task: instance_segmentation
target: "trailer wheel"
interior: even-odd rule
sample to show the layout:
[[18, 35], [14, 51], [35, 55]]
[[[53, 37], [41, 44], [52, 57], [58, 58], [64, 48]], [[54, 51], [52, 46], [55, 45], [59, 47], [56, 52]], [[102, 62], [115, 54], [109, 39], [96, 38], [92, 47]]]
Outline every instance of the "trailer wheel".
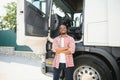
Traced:
[[75, 66], [73, 75], [73, 79], [76, 80], [113, 80], [112, 74], [110, 69], [109, 68], [105, 63], [104, 61], [95, 56], [89, 55], [81, 55], [83, 56], [79, 56], [79, 57], [75, 59]]

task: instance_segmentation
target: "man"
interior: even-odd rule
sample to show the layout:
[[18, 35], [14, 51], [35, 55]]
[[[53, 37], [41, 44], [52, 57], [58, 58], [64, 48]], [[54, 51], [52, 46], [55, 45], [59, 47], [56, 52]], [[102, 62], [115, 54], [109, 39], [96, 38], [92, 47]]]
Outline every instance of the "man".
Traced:
[[55, 55], [53, 66], [54, 67], [53, 76], [53, 80], [59, 80], [61, 70], [64, 70], [65, 72], [65, 79], [68, 80], [73, 80], [73, 69], [74, 65], [73, 58], [72, 54], [75, 52], [75, 42], [73, 38], [67, 35], [67, 29], [65, 25], [60, 25], [59, 32], [60, 32], [60, 36], [56, 37], [53, 41], [53, 43], [52, 48], [53, 52], [57, 53]]

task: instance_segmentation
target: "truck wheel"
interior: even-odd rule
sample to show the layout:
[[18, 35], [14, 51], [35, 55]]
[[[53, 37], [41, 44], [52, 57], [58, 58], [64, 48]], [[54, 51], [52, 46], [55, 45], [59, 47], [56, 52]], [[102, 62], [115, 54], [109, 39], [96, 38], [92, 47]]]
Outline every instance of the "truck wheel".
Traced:
[[81, 55], [83, 56], [79, 56], [79, 57], [75, 59], [75, 66], [73, 75], [73, 79], [76, 80], [113, 80], [111, 71], [104, 61], [103, 61], [97, 57], [96, 56], [88, 55]]

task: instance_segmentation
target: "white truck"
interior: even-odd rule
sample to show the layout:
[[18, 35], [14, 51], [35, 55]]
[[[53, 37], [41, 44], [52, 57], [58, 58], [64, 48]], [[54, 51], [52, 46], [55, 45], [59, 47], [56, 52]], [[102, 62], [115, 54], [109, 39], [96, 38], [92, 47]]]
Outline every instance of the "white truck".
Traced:
[[[53, 39], [60, 34], [58, 30], [59, 26], [63, 21], [67, 26], [68, 28], [68, 35], [74, 37], [76, 45], [76, 49], [74, 54], [73, 54], [75, 66], [73, 76], [74, 80], [120, 80], [120, 0], [18, 0], [17, 11], [17, 44], [20, 45], [26, 45], [30, 47], [36, 54], [42, 54], [42, 72], [47, 75], [51, 75], [53, 69], [52, 68], [53, 59], [55, 54], [51, 51]], [[65, 73], [61, 74], [61, 78], [64, 78], [64, 74]]]

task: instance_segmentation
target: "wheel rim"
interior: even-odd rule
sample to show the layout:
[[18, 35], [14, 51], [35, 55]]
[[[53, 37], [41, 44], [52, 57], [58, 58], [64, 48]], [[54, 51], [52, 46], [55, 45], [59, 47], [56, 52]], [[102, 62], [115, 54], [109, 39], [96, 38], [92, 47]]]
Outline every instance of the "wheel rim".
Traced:
[[85, 66], [81, 66], [77, 68], [74, 72], [73, 78], [75, 79], [73, 80], [101, 80], [99, 73], [93, 68], [89, 66], [83, 65]]

